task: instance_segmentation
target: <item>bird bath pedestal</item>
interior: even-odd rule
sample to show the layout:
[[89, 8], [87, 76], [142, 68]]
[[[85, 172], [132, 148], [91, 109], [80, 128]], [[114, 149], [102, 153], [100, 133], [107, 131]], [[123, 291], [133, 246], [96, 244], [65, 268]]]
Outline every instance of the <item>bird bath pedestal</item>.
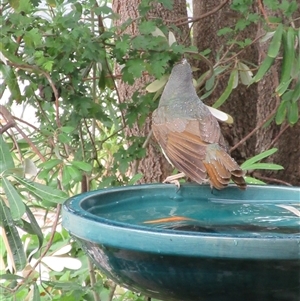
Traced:
[[66, 201], [63, 207], [63, 225], [80, 243], [99, 269], [117, 283], [151, 297], [164, 300], [185, 301], [231, 301], [235, 300], [252, 301], [300, 301], [300, 220], [299, 216], [300, 188], [269, 186], [249, 186], [245, 192], [231, 186], [221, 191], [211, 191], [209, 186], [183, 184], [178, 191], [176, 185], [160, 184], [146, 185], [121, 187], [90, 192], [73, 197]]

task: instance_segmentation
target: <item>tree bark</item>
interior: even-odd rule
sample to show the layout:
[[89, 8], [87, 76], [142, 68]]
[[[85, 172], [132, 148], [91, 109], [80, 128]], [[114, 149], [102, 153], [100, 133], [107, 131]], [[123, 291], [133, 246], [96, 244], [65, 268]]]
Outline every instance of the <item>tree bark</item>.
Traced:
[[[138, 182], [142, 183], [161, 182], [171, 173], [172, 168], [163, 155], [156, 141], [152, 137], [149, 143], [147, 145], [147, 156], [139, 161], [134, 163], [131, 167], [131, 172], [133, 173], [138, 172], [143, 174], [143, 178]], [[175, 20], [183, 17], [187, 17], [186, 3], [185, 0], [175, 0], [171, 11], [166, 9], [160, 4], [156, 4], [150, 12], [149, 17], [161, 18], [163, 20]], [[115, 25], [120, 25], [130, 18], [135, 21], [139, 16], [138, 7], [140, 0], [130, 0], [126, 1], [118, 0], [114, 0], [112, 7], [114, 12], [118, 14], [121, 17], [115, 21]], [[144, 86], [153, 80], [155, 80], [147, 75], [143, 75], [140, 79], [137, 79], [133, 85], [129, 85], [121, 80], [117, 82], [120, 102], [132, 102], [132, 96], [135, 91], [139, 91], [141, 94], [145, 93]], [[125, 133], [127, 137], [131, 137], [135, 136], [140, 137], [147, 137], [151, 129], [151, 115], [147, 117], [147, 118], [143, 127], [139, 127], [137, 122], [131, 127], [126, 126]], [[174, 33], [178, 42], [182, 43], [185, 39], [185, 43], [189, 43], [191, 39], [186, 39], [188, 32], [188, 25], [179, 26], [179, 31]], [[135, 22], [132, 22], [131, 26], [126, 29], [126, 33], [132, 36], [138, 35], [138, 29]], [[120, 74], [120, 66], [116, 66], [116, 72]]]
[[[280, 67], [280, 62], [277, 62], [263, 79], [258, 84], [254, 84], [249, 87], [239, 84], [225, 103], [221, 107], [222, 110], [232, 115], [234, 119], [234, 126], [222, 125], [223, 134], [230, 146], [233, 146], [250, 133], [255, 128], [260, 125], [259, 129], [254, 134], [235, 150], [231, 153], [239, 163], [271, 147], [278, 147], [278, 152], [269, 159], [269, 162], [273, 162], [284, 166], [284, 170], [272, 172], [268, 171], [255, 171], [254, 175], [261, 178], [267, 182], [277, 183], [269, 178], [275, 178], [296, 185], [300, 186], [300, 164], [299, 160], [300, 146], [299, 140], [300, 132], [300, 128], [299, 123], [292, 127], [286, 127], [286, 123], [278, 127], [273, 121], [268, 127], [263, 127], [264, 122], [276, 108], [280, 100], [274, 96], [275, 89], [278, 85], [278, 71]], [[217, 53], [222, 47], [222, 54], [227, 50], [226, 39], [217, 35], [218, 30], [224, 27], [234, 25], [241, 16], [231, 11], [228, 3], [216, 13], [194, 24], [194, 43], [200, 51], [210, 48], [211, 52], [210, 59], [213, 63]], [[268, 45], [262, 45], [256, 43], [251, 46], [246, 48], [237, 58], [243, 60], [259, 65], [265, 57]], [[193, 6], [194, 16], [199, 16], [210, 11], [219, 5], [220, 1], [216, 0], [210, 1], [194, 1]], [[206, 102], [210, 105], [216, 101], [228, 84], [228, 75], [221, 78], [215, 91]], [[253, 40], [264, 33], [260, 24], [256, 25], [252, 24], [239, 38], [249, 38]], [[257, 6], [253, 4], [252, 11], [256, 12]], [[230, 51], [235, 51], [233, 47]]]

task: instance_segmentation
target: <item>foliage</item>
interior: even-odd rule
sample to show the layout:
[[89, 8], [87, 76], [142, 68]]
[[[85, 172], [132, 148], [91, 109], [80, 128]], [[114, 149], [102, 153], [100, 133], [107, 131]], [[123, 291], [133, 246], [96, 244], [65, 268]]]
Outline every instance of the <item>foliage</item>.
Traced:
[[[107, 1], [46, 1], [32, 0], [20, 1], [6, 0], [1, 5], [0, 68], [3, 80], [0, 86], [0, 96], [9, 91], [8, 107], [12, 104], [29, 104], [35, 108], [39, 127], [33, 125], [31, 120], [21, 120], [14, 118], [6, 107], [0, 106], [1, 114], [5, 121], [0, 142], [0, 211], [2, 231], [0, 253], [2, 300], [99, 300], [108, 300], [113, 287], [109, 285], [104, 276], [93, 270], [82, 251], [59, 224], [61, 203], [69, 196], [88, 190], [135, 183], [143, 175], [129, 174], [128, 169], [130, 163], [145, 156], [144, 142], [146, 137], [125, 137], [124, 128], [137, 122], [140, 127], [152, 111], [167, 79], [172, 65], [184, 55], [193, 55], [197, 50], [193, 47], [187, 48], [177, 43], [171, 30], [160, 19], [146, 18], [151, 6], [151, 1], [143, 0], [139, 6], [140, 18], [127, 21], [118, 28], [112, 24], [116, 17]], [[246, 17], [234, 25], [220, 30], [219, 34], [227, 36], [230, 51], [220, 54], [212, 73], [208, 72], [198, 79], [196, 85], [205, 80], [201, 92], [203, 98], [208, 97], [216, 87], [219, 77], [230, 72], [228, 85], [214, 106], [218, 107], [226, 101], [238, 84], [248, 85], [261, 80], [283, 49], [282, 73], [280, 83], [275, 91], [282, 100], [276, 113], [276, 121], [279, 125], [286, 117], [292, 125], [298, 120], [300, 53], [299, 46], [300, 30], [278, 20], [264, 20], [249, 9], [252, 1], [233, 1], [231, 8]], [[256, 41], [236, 39], [239, 33], [254, 22], [264, 22], [267, 33], [260, 42], [271, 41], [266, 58], [253, 78], [251, 63], [238, 60], [238, 53]], [[117, 82], [120, 78], [129, 84], [146, 74], [157, 79], [146, 87], [149, 93], [141, 95], [136, 94], [125, 103], [120, 103], [118, 97]], [[247, 161], [242, 167], [246, 170], [257, 168], [280, 168], [279, 166], [258, 162], [275, 152], [270, 150]], [[279, 5], [266, 1], [270, 9], [280, 9], [290, 18], [295, 10], [295, 1], [284, 1]], [[134, 37], [127, 35], [126, 28], [134, 22], [138, 25], [140, 34]], [[128, 292], [115, 300], [141, 300], [139, 295]], [[168, 9], [172, 9], [172, 0], [159, 1]], [[115, 64], [123, 66], [120, 74], [115, 74], [114, 68]]]

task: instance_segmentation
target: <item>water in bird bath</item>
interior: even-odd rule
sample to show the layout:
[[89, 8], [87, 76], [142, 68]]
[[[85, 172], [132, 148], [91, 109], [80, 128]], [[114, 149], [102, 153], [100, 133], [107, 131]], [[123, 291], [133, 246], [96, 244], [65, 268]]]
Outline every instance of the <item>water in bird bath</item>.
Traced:
[[88, 209], [89, 212], [100, 217], [117, 222], [142, 227], [160, 228], [181, 231], [187, 231], [207, 233], [230, 234], [249, 237], [266, 236], [265, 237], [295, 235], [300, 234], [300, 220], [298, 215], [300, 207], [296, 202], [288, 202], [285, 200], [232, 200], [216, 197], [212, 194], [208, 198], [190, 197], [183, 197], [177, 194], [169, 196], [156, 194], [149, 197], [137, 196], [120, 199], [114, 202], [96, 204]]

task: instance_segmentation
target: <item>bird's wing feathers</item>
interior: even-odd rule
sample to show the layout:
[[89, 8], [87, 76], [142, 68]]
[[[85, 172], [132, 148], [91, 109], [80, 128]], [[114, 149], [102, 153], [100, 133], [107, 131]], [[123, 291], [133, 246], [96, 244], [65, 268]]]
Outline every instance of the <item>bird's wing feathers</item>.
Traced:
[[[208, 118], [206, 127], [199, 120], [174, 118], [172, 120], [164, 121], [158, 119], [154, 116], [153, 130], [155, 137], [159, 142], [165, 153], [168, 158], [176, 168], [198, 183], [202, 183], [206, 180], [208, 172], [211, 183], [218, 189], [224, 188], [229, 182], [231, 178], [241, 187], [244, 185], [243, 174], [238, 165], [222, 147], [218, 144], [222, 136], [218, 127]], [[209, 133], [209, 127], [213, 131]]]
[[[163, 148], [166, 155], [175, 167], [200, 184], [207, 178], [206, 169], [202, 161], [205, 159], [207, 143], [202, 141], [198, 135], [201, 133], [193, 123], [189, 128], [189, 124], [185, 122], [184, 127], [182, 127], [181, 120], [177, 122], [174, 118], [171, 122], [157, 123], [153, 123], [153, 131], [156, 138], [160, 143], [161, 147]], [[196, 120], [192, 120], [193, 122], [197, 122]], [[191, 132], [195, 130], [195, 134]], [[186, 130], [182, 129], [186, 128]]]

